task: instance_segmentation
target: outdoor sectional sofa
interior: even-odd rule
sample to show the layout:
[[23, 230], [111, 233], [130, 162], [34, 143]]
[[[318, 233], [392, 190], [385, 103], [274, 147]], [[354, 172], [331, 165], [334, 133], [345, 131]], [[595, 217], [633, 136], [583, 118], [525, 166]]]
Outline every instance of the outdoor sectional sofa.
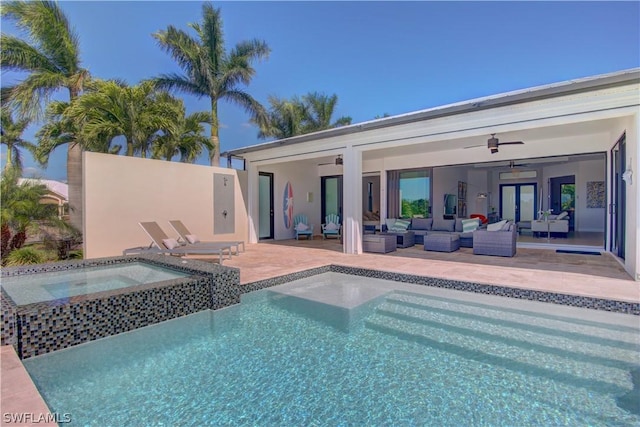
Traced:
[[489, 229], [473, 231], [474, 239], [473, 251], [474, 255], [488, 255], [509, 257], [513, 257], [516, 253], [517, 227], [512, 221], [505, 221], [504, 225], [499, 230], [493, 231]]
[[467, 218], [448, 219], [432, 218], [412, 218], [409, 230], [415, 234], [415, 244], [424, 244], [424, 236], [431, 234], [441, 234], [445, 233], [458, 235], [460, 240], [460, 246], [469, 248], [473, 247], [473, 231], [467, 232], [463, 232], [463, 227], [462, 220], [467, 219]]

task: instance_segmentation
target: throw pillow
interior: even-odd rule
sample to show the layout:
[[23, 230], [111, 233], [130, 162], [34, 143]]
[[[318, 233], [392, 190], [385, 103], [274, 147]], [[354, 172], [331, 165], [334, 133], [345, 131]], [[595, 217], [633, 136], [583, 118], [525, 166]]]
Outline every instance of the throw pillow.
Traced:
[[453, 232], [454, 230], [455, 224], [455, 220], [447, 220], [436, 218], [434, 218], [432, 226], [432, 230], [435, 231], [442, 231]]
[[395, 218], [388, 218], [386, 219], [385, 220], [385, 224], [388, 230], [390, 230], [393, 226], [395, 224], [396, 220]]
[[402, 232], [400, 233], [406, 232], [411, 222], [406, 220], [398, 219], [390, 229], [390, 231], [397, 232]]
[[560, 220], [568, 216], [568, 212], [564, 211], [558, 215], [556, 219]]
[[330, 222], [326, 225], [325, 226], [325, 230], [334, 231], [339, 229], [339, 226], [332, 222]]
[[187, 240], [190, 244], [194, 244], [200, 242], [200, 240], [197, 235], [191, 234], [187, 234], [189, 235], [185, 235], [185, 236]]
[[462, 232], [470, 232], [476, 230], [479, 226], [479, 222], [477, 218], [472, 218], [474, 219], [465, 219], [461, 221], [462, 223]]
[[507, 220], [503, 220], [492, 224], [489, 224], [487, 227], [487, 231], [498, 231], [502, 230], [502, 228], [507, 222]]
[[297, 227], [296, 225], [296, 230], [299, 231], [305, 231], [309, 229], [309, 228], [306, 224], [302, 223], [298, 223]]
[[163, 239], [162, 241], [165, 247], [170, 250], [180, 246], [176, 239], [170, 238], [166, 239]]

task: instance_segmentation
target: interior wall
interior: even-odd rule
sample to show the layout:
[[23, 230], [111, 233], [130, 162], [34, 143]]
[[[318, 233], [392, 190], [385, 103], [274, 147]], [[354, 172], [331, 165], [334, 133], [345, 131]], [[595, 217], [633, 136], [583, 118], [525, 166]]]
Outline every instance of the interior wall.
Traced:
[[[432, 215], [435, 218], [442, 218], [444, 214], [444, 194], [451, 194], [458, 195], [458, 181], [462, 181], [467, 182], [467, 167], [445, 167], [443, 168], [434, 168], [432, 171], [432, 204], [433, 202]], [[469, 206], [467, 206], [467, 213], [471, 213], [469, 210]]]
[[606, 208], [587, 208], [587, 182], [594, 181], [605, 181], [606, 169], [606, 165], [604, 155], [601, 161], [594, 160], [586, 161], [572, 162], [565, 164], [550, 166], [543, 168], [543, 192], [544, 198], [543, 209], [548, 209], [549, 203], [549, 181], [551, 178], [571, 175], [575, 175], [575, 199], [574, 226], [576, 231], [591, 232], [602, 232], [605, 228], [605, 224]]
[[310, 224], [314, 224], [314, 234], [321, 235], [321, 179], [314, 164], [314, 173], [310, 173], [309, 162], [290, 162], [259, 167], [260, 172], [269, 172], [274, 174], [274, 240], [283, 240], [295, 238], [295, 234], [292, 224], [289, 228], [285, 228], [284, 217], [284, 209], [283, 196], [286, 183], [289, 182], [293, 189], [293, 195], [294, 205], [293, 216], [300, 214], [305, 214], [309, 220]]
[[[167, 221], [179, 218], [189, 230], [203, 241], [248, 241], [248, 221], [246, 205], [247, 183], [246, 172], [223, 168], [97, 153], [84, 152], [84, 210], [85, 214], [84, 237], [84, 258], [94, 258], [121, 255], [123, 250], [127, 248], [150, 245], [150, 240], [138, 223], [148, 221], [156, 221], [169, 237], [178, 237]], [[213, 235], [214, 177], [216, 173], [234, 175], [235, 196], [234, 209], [235, 233]]]

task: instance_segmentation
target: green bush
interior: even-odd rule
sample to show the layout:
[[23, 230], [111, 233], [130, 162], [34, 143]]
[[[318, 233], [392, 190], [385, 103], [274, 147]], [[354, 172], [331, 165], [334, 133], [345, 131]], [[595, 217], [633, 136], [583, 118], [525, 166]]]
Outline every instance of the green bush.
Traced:
[[30, 247], [25, 247], [18, 249], [14, 250], [7, 256], [5, 266], [17, 266], [33, 264], [39, 264], [43, 263], [47, 260], [47, 256], [46, 252]]

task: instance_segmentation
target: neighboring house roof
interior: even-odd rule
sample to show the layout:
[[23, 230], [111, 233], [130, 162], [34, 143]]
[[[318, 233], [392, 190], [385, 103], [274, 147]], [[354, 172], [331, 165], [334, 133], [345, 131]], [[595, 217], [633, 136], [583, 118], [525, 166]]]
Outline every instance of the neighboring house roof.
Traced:
[[237, 157], [243, 154], [273, 148], [278, 146], [289, 145], [376, 129], [432, 119], [439, 117], [448, 116], [537, 100], [610, 87], [640, 82], [640, 67], [616, 72], [577, 79], [519, 90], [460, 102], [418, 111], [354, 124], [278, 140], [253, 145], [224, 152], [220, 155]]
[[50, 192], [54, 193], [66, 201], [68, 201], [68, 184], [58, 181], [45, 179], [25, 178], [19, 178], [18, 183], [20, 186], [24, 183], [42, 184], [45, 185]]

